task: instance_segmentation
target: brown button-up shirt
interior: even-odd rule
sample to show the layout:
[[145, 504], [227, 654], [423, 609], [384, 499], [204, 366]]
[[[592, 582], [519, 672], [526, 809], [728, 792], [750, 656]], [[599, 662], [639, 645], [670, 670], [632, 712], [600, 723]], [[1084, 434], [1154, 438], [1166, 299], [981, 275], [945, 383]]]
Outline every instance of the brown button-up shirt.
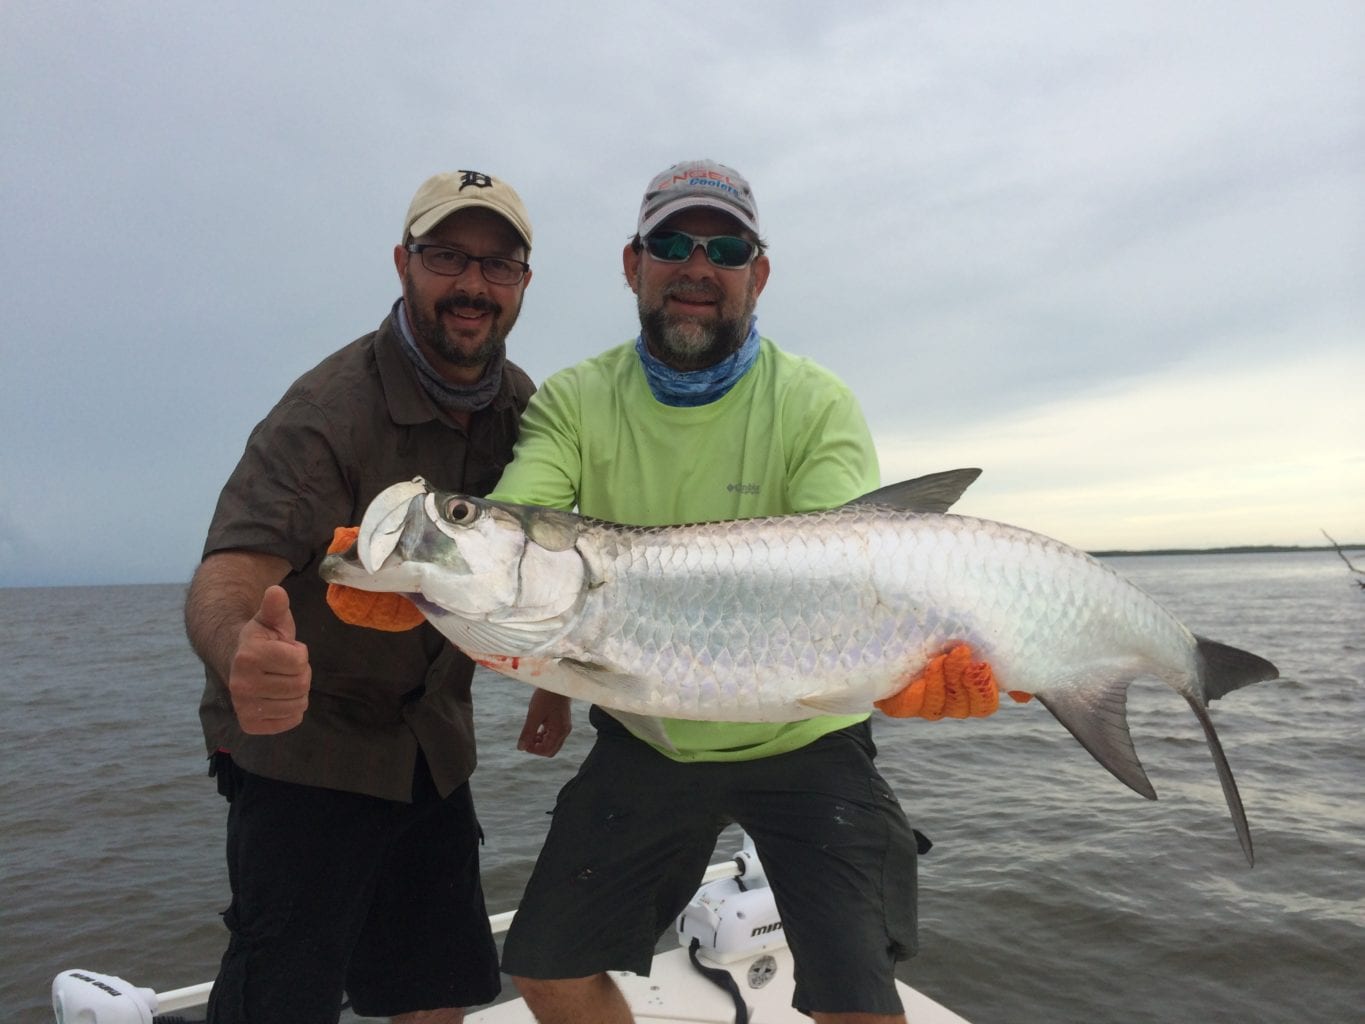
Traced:
[[428, 624], [397, 634], [343, 624], [325, 603], [326, 586], [317, 573], [336, 526], [357, 525], [370, 501], [386, 486], [421, 475], [437, 488], [480, 496], [491, 490], [511, 456], [520, 416], [535, 387], [523, 371], [507, 361], [498, 394], [487, 408], [472, 413], [467, 432], [443, 414], [426, 395], [405, 352], [394, 312], [377, 330], [342, 348], [297, 380], [250, 436], [244, 454], [221, 493], [203, 553], [239, 549], [283, 557], [294, 570], [284, 580], [301, 641], [307, 643], [313, 672], [309, 706], [301, 725], [283, 734], [253, 737], [239, 730], [224, 681], [209, 670], [200, 712], [208, 751], [225, 750], [245, 769], [270, 778], [408, 801], [419, 747], [443, 796], [470, 777], [476, 763], [470, 688], [474, 665]]

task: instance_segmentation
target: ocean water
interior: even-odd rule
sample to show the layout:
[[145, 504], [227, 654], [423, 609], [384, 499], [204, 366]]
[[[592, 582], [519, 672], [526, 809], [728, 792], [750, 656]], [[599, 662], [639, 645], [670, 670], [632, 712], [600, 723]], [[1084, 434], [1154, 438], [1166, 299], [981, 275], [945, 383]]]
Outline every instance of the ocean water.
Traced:
[[[1134, 741], [1161, 799], [1147, 802], [1110, 777], [1036, 701], [973, 722], [876, 722], [881, 765], [915, 824], [937, 844], [921, 864], [921, 954], [903, 967], [902, 978], [979, 1024], [1094, 1024], [1098, 1022], [1349, 1024], [1365, 1017], [1365, 595], [1333, 552], [1126, 557], [1109, 560], [1198, 631], [1276, 661], [1284, 679], [1236, 692], [1214, 705], [1214, 717], [1241, 790], [1256, 846], [1257, 865], [1249, 870], [1237, 843], [1200, 729], [1182, 698], [1156, 682], [1138, 682], [1130, 693]], [[211, 980], [226, 937], [218, 915], [228, 900], [222, 857], [224, 806], [207, 777], [195, 713], [202, 676], [181, 635], [180, 586], [0, 589], [0, 1022], [51, 1022], [49, 985], [57, 971], [79, 966], [162, 991]], [[513, 909], [541, 841], [554, 795], [591, 742], [584, 715], [563, 754], [550, 762], [515, 752], [527, 692], [520, 683], [481, 674], [476, 688], [481, 754], [474, 788], [488, 839], [483, 858], [490, 910]]]

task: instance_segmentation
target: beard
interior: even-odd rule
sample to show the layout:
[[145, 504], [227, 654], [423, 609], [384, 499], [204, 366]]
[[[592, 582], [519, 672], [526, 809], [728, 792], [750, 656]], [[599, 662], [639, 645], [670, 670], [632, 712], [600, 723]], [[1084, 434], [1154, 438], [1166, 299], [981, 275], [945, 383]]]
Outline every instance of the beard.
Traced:
[[667, 314], [663, 307], [663, 300], [670, 296], [724, 301], [724, 297], [717, 288], [684, 282], [668, 288], [655, 306], [648, 304], [641, 290], [637, 291], [637, 303], [642, 332], [647, 345], [658, 359], [675, 370], [692, 371], [714, 366], [737, 351], [747, 338], [756, 298], [751, 285], [740, 313], [733, 317], [720, 316], [712, 320]]
[[[486, 365], [496, 357], [505, 355], [507, 337], [517, 317], [518, 309], [504, 323], [502, 306], [483, 296], [472, 297], [462, 292], [435, 302], [431, 315], [414, 299], [415, 291], [410, 275], [405, 281], [405, 307], [410, 327], [419, 347], [436, 354], [442, 362], [454, 367], [475, 368]], [[460, 330], [448, 331], [440, 319], [445, 315], [462, 309], [472, 309], [492, 314], [482, 341], [472, 350], [460, 344]]]

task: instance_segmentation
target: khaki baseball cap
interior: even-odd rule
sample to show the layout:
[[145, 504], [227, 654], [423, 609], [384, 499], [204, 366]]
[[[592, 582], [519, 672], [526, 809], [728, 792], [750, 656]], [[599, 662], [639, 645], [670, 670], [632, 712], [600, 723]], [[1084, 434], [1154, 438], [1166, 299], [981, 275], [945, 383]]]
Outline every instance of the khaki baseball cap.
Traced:
[[652, 179], [644, 195], [640, 210], [637, 231], [641, 237], [649, 234], [671, 215], [685, 209], [703, 207], [719, 210], [732, 216], [757, 235], [759, 231], [757, 210], [751, 187], [745, 178], [732, 168], [711, 160], [703, 159], [677, 163]]
[[461, 209], [472, 207], [483, 207], [496, 212], [509, 222], [525, 242], [529, 251], [532, 241], [532, 231], [529, 216], [520, 197], [510, 185], [485, 173], [467, 170], [438, 173], [427, 179], [419, 188], [410, 205], [404, 222], [403, 241], [427, 233], [449, 215]]

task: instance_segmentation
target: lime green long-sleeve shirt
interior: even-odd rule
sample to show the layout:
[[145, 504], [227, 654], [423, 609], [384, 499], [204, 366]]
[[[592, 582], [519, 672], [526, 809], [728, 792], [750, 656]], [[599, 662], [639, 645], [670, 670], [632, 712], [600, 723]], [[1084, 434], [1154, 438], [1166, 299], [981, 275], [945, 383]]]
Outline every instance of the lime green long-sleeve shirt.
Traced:
[[[807, 359], [785, 353], [764, 337], [756, 362], [725, 396], [698, 408], [659, 404], [650, 391], [633, 343], [626, 343], [551, 376], [534, 395], [524, 415], [513, 460], [490, 497], [500, 501], [578, 510], [581, 515], [632, 525], [655, 526], [785, 514], [834, 507], [877, 488], [880, 480], [874, 444], [855, 397], [836, 376]], [[822, 716], [794, 723], [745, 723], [662, 720], [675, 749], [660, 751], [681, 761], [746, 760], [790, 751], [867, 716]]]

